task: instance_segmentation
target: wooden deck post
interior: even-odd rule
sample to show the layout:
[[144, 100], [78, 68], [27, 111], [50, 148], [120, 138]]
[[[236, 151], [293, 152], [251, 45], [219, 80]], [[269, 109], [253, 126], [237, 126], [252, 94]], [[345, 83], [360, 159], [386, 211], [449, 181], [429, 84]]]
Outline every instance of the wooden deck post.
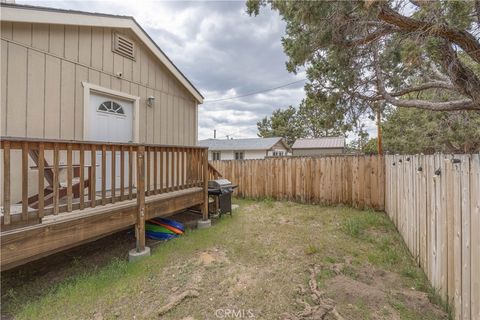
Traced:
[[10, 213], [10, 142], [6, 141], [4, 144], [4, 151], [3, 170], [4, 168], [3, 175], [4, 180], [3, 185], [3, 196], [4, 216], [4, 224], [6, 225], [10, 224], [11, 220]]
[[143, 252], [145, 249], [145, 166], [144, 162], [145, 152], [145, 146], [139, 146], [137, 153], [137, 205], [138, 209], [137, 213], [136, 234], [136, 252]]
[[204, 198], [204, 202], [202, 206], [202, 214], [203, 220], [208, 220], [208, 168], [208, 149], [204, 149], [203, 152], [203, 162], [202, 166], [203, 170], [203, 186]]

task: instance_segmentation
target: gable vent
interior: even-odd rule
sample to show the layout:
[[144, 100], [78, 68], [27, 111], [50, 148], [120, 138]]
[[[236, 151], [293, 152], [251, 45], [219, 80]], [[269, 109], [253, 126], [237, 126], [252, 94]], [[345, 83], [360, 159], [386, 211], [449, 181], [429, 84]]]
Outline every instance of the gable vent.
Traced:
[[113, 49], [112, 51], [126, 57], [130, 59], [135, 60], [135, 46], [133, 41], [132, 41], [128, 38], [118, 33], [114, 33], [113, 42]]

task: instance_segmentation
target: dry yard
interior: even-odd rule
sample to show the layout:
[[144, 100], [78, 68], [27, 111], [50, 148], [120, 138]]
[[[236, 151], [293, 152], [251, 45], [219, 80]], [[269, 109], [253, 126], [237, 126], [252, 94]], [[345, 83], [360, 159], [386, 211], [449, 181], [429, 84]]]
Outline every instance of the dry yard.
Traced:
[[192, 231], [182, 238], [155, 246], [152, 257], [135, 264], [124, 262], [127, 249], [133, 246], [133, 236], [127, 233], [118, 234], [64, 254], [58, 255], [2, 274], [2, 318], [35, 319], [158, 319], [165, 309], [162, 319], [209, 319], [237, 317], [266, 319], [448, 319], [438, 299], [421, 270], [417, 267], [392, 224], [383, 213], [356, 210], [344, 207], [326, 207], [285, 202], [237, 200], [240, 207], [231, 218], [226, 216], [211, 229]]

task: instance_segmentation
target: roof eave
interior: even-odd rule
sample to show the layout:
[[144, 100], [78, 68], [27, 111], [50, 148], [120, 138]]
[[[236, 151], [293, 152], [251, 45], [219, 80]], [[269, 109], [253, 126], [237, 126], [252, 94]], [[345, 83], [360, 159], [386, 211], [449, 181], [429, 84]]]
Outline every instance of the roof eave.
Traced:
[[247, 148], [229, 149], [215, 149], [208, 147], [207, 147], [209, 151], [217, 152], [222, 151], [264, 151], [271, 150], [268, 148], [257, 148], [255, 149], [251, 148]]
[[334, 149], [345, 148], [345, 146], [334, 146], [332, 147], [292, 147], [292, 150], [307, 149]]

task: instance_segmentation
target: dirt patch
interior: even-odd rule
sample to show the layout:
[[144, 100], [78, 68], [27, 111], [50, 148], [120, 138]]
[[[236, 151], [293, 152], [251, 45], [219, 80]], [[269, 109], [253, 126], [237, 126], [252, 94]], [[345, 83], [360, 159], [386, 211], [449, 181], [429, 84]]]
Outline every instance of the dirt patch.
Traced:
[[399, 289], [397, 282], [401, 280], [399, 275], [381, 270], [369, 271], [364, 270], [359, 273], [358, 279], [352, 279], [352, 278], [341, 274], [334, 277], [326, 282], [326, 293], [337, 303], [346, 306], [338, 310], [345, 312], [348, 319], [349, 309], [362, 308], [376, 319], [402, 319], [401, 315], [402, 311], [413, 313], [428, 313], [434, 315], [436, 319], [447, 319], [446, 314], [435, 305], [431, 304], [426, 293], [410, 289]]
[[[350, 257], [346, 257], [344, 262], [333, 263], [326, 265], [314, 266], [309, 268], [310, 276], [307, 289], [300, 284], [298, 291], [299, 297], [295, 301], [303, 310], [293, 313], [284, 313], [284, 320], [320, 319], [357, 319], [360, 313], [371, 319], [393, 319], [416, 318], [417, 314], [427, 315], [426, 319], [448, 319], [446, 315], [438, 306], [431, 304], [426, 293], [400, 286], [402, 279], [399, 274], [368, 266], [352, 266]], [[322, 278], [322, 274], [331, 275], [322, 287], [324, 289], [319, 289], [317, 279]]]
[[293, 225], [295, 224], [293, 220], [288, 218], [282, 217], [281, 217], [274, 223], [282, 225]]
[[234, 265], [230, 265], [224, 272], [225, 276], [223, 280], [220, 282], [220, 286], [227, 288], [226, 292], [228, 296], [233, 298], [242, 292], [245, 292], [249, 290], [249, 288], [254, 288], [257, 283], [257, 279], [262, 277], [262, 271], [252, 266], [247, 266], [239, 264]]
[[199, 255], [198, 262], [202, 265], [209, 266], [215, 263], [227, 263], [229, 262], [225, 252], [223, 250], [216, 248], [209, 250], [200, 253]]
[[250, 205], [242, 209], [246, 212], [255, 212], [259, 210], [261, 210], [261, 208], [259, 204], [254, 204]]
[[366, 284], [360, 281], [355, 280], [343, 275], [339, 275], [326, 282], [327, 291], [335, 300], [350, 304], [355, 304], [360, 299], [371, 307], [377, 309], [384, 306], [386, 302], [385, 292], [373, 285]]

